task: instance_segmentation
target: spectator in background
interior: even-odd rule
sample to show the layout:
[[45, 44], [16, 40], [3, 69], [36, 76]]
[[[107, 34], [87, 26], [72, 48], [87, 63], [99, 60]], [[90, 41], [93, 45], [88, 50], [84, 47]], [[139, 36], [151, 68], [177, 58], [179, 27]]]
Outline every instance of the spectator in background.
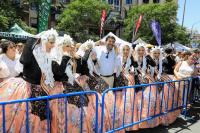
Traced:
[[[188, 51], [184, 52], [182, 54], [182, 60], [180, 61], [184, 61], [188, 60], [189, 56], [191, 56], [192, 53]], [[177, 61], [177, 63], [178, 63], [178, 62]]]
[[[196, 55], [195, 54], [194, 52], [193, 54], [189, 52], [187, 54], [189, 55], [188, 59], [184, 61], [179, 62], [176, 66], [174, 70], [175, 79], [177, 80], [181, 80], [189, 78], [195, 75], [196, 68], [195, 65], [198, 59]], [[188, 92], [190, 95], [191, 88], [193, 89], [195, 88], [189, 87], [190, 89], [188, 90], [184, 88], [188, 88], [186, 87], [191, 85], [189, 84], [184, 83], [186, 82], [181, 81], [179, 84], [181, 85], [178, 85], [178, 83], [176, 83], [176, 88], [180, 88], [179, 94], [180, 96], [180, 103], [182, 100], [183, 95], [184, 97], [184, 104], [186, 104], [187, 96]], [[188, 97], [189, 99], [192, 97]], [[179, 89], [175, 90], [178, 91], [178, 90]], [[193, 82], [194, 84], [194, 79]]]
[[177, 51], [177, 52], [175, 60], [177, 63], [182, 60], [182, 52], [181, 51]]
[[21, 55], [24, 47], [24, 44], [22, 43], [17, 43], [16, 48], [18, 56], [19, 55]]
[[173, 53], [173, 49], [169, 47], [170, 48], [166, 48], [165, 51], [166, 55], [164, 59], [163, 60], [163, 73], [169, 75], [170, 77], [174, 75], [174, 69], [176, 64], [175, 57], [172, 53]]

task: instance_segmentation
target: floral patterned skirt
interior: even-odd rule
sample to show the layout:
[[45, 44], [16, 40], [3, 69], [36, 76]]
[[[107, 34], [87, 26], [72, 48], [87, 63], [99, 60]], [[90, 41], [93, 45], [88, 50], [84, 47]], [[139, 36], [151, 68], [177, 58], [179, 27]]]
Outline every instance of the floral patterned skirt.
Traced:
[[[176, 88], [175, 83], [166, 83], [165, 85], [164, 83], [163, 89], [161, 86], [160, 91], [160, 98], [161, 104], [162, 110], [161, 108], [161, 113], [168, 113], [161, 116], [160, 117], [160, 124], [165, 126], [169, 126], [168, 125], [173, 123], [177, 118], [180, 113], [181, 112], [176, 110], [173, 112], [168, 112], [178, 107], [177, 103], [178, 101], [177, 96], [178, 98], [178, 92]], [[161, 81], [164, 82], [173, 80], [173, 77], [172, 77], [168, 75], [163, 74], [161, 77]]]
[[[134, 89], [132, 88], [128, 88], [130, 89], [124, 89], [117, 91], [111, 92], [111, 91], [106, 94], [105, 101], [105, 105], [107, 108], [109, 120], [110, 129], [115, 129], [123, 126], [123, 124], [126, 125], [133, 123], [138, 121], [137, 108], [136, 93]], [[134, 84], [134, 76], [131, 74], [125, 74], [121, 73], [115, 80], [115, 87], [129, 86], [133, 86]], [[138, 124], [127, 128], [124, 130], [123, 130], [117, 132], [122, 132], [134, 130], [138, 130], [139, 129], [139, 125]]]
[[[61, 123], [63, 118], [62, 117], [58, 117], [58, 115], [62, 114], [62, 111], [58, 108], [58, 104], [59, 104], [58, 100], [50, 100], [49, 103], [49, 111], [50, 113], [49, 120], [48, 122], [47, 119], [47, 110], [46, 105], [47, 107], [47, 102], [44, 100], [40, 102], [39, 101], [35, 101], [28, 104], [29, 108], [28, 112], [29, 118], [29, 131], [36, 133], [34, 132], [40, 133], [47, 132], [47, 123], [49, 122], [50, 128], [49, 130], [54, 133], [60, 132], [60, 126], [56, 126]], [[35, 97], [39, 97], [43, 95], [46, 95], [43, 91], [42, 87], [39, 85], [32, 85], [21, 78], [11, 78], [1, 83], [0, 84], [0, 102], [15, 100], [31, 98]], [[5, 106], [5, 116], [6, 128], [6, 132], [22, 133], [26, 132], [26, 103], [22, 102], [24, 103], [9, 104]], [[62, 92], [63, 90], [62, 84], [58, 82], [56, 82], [54, 87], [52, 91], [54, 91], [56, 95], [57, 94]], [[2, 119], [2, 106], [0, 106], [0, 119]], [[0, 131], [1, 132], [3, 132], [3, 130], [1, 126]], [[2, 125], [2, 121], [0, 121], [0, 125]], [[58, 124], [54, 125], [56, 121]]]

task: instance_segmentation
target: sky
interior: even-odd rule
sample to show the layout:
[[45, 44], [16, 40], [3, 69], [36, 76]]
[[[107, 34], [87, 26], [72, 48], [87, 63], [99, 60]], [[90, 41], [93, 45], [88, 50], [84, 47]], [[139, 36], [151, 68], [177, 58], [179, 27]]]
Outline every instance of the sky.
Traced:
[[[184, 26], [188, 28], [189, 29], [191, 29], [192, 27], [192, 25], [194, 25], [193, 28], [193, 30], [198, 30], [199, 34], [200, 32], [200, 0], [186, 0], [186, 5], [185, 15]], [[178, 19], [178, 23], [182, 24], [183, 12], [184, 6], [184, 2], [185, 0], [178, 0], [178, 5], [179, 5], [177, 17]]]

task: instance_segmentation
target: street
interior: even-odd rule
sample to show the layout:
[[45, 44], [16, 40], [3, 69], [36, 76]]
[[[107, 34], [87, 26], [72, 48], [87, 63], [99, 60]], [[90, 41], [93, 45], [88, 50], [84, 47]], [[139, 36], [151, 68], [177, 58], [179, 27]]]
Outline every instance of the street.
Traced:
[[183, 118], [178, 118], [175, 123], [171, 124], [169, 127], [165, 127], [161, 126], [151, 129], [146, 129], [135, 132], [130, 132], [133, 133], [199, 133], [200, 131], [200, 103], [195, 103], [190, 111], [188, 112], [190, 116], [195, 116], [194, 121], [187, 122], [182, 119]]

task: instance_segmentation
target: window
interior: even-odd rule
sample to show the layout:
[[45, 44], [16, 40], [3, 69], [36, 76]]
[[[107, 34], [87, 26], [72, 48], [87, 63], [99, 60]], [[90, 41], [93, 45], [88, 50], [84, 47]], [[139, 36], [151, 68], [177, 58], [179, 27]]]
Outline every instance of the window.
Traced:
[[33, 2], [31, 3], [30, 4], [30, 9], [33, 10], [37, 10], [37, 4]]
[[143, 0], [143, 3], [147, 3], [148, 5], [149, 1], [150, 0]]
[[67, 3], [70, 3], [70, 0], [60, 0], [60, 3], [65, 3], [63, 4]]
[[36, 28], [37, 28], [37, 24], [38, 22], [37, 18], [30, 18], [30, 26]]
[[126, 4], [132, 4], [132, 0], [126, 0]]
[[114, 0], [114, 5], [119, 5], [119, 0]]
[[119, 0], [114, 0], [114, 6], [115, 10], [119, 11], [120, 9], [120, 4]]
[[159, 3], [161, 1], [159, 0], [153, 0], [153, 3]]
[[108, 0], [108, 4], [113, 4], [113, 0]]

